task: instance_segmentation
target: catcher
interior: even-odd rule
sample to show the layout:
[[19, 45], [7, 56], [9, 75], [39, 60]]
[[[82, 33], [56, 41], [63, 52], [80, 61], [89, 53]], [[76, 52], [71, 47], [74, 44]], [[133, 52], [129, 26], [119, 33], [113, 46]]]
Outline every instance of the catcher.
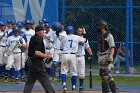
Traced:
[[102, 93], [108, 93], [110, 89], [112, 93], [117, 93], [116, 85], [112, 76], [110, 73], [110, 71], [113, 66], [112, 61], [113, 63], [113, 58], [115, 45], [113, 36], [112, 35], [109, 31], [108, 27], [107, 22], [103, 21], [99, 21], [97, 24], [98, 40], [97, 38], [98, 42], [98, 54], [97, 52], [99, 67], [99, 74], [101, 78], [102, 88]]

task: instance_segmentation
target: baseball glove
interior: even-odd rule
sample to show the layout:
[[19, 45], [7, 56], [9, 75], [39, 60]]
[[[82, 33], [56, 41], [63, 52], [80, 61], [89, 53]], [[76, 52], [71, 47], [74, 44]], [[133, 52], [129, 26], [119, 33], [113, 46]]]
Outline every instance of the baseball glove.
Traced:
[[107, 57], [108, 58], [104, 58], [100, 63], [100, 65], [107, 65], [113, 62], [113, 60], [111, 58]]

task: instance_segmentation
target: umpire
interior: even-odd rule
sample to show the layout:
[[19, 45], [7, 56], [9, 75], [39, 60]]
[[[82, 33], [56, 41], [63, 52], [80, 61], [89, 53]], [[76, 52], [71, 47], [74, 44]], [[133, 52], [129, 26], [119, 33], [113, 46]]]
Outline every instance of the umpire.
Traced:
[[46, 93], [55, 93], [55, 92], [49, 80], [49, 78], [47, 74], [46, 74], [44, 61], [43, 60], [44, 58], [49, 59], [53, 58], [52, 57], [50, 54], [46, 55], [45, 53], [45, 49], [43, 41], [44, 31], [44, 29], [40, 26], [36, 26], [35, 31], [35, 35], [31, 37], [29, 44], [29, 48], [28, 51], [29, 49], [28, 55], [30, 59], [29, 64], [30, 64], [29, 67], [28, 77], [26, 82], [25, 85], [23, 93], [31, 93], [33, 87], [36, 80], [38, 80], [41, 84], [45, 90]]

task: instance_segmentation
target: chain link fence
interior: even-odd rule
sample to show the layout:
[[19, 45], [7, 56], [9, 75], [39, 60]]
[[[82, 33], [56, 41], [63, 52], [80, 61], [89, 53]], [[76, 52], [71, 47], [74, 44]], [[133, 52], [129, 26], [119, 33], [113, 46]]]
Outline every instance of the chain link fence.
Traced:
[[131, 53], [130, 64], [126, 64], [126, 73], [128, 73], [128, 67], [130, 66], [136, 68], [136, 69], [139, 68], [140, 64], [139, 59], [139, 48], [140, 42], [139, 36], [140, 32], [140, 20], [139, 15], [140, 7], [139, 5], [140, 1], [138, 0], [61, 0], [59, 8], [59, 19], [66, 24], [64, 25], [66, 26], [71, 25], [75, 27], [80, 24], [84, 25], [85, 26], [89, 41], [94, 54], [94, 64], [97, 64], [97, 57], [96, 55], [97, 51], [97, 47], [96, 40], [97, 42], [96, 22], [98, 22], [100, 20], [104, 20], [108, 22], [109, 30], [112, 34], [113, 34], [116, 45], [116, 51], [118, 47], [119, 47], [121, 43], [125, 43], [128, 50], [129, 48]]
[[[116, 51], [117, 49], [121, 43], [126, 43], [127, 47], [127, 49], [130, 49], [131, 53], [131, 55], [130, 66], [134, 67], [139, 68], [138, 66], [140, 66], [139, 57], [139, 48], [140, 42], [139, 44], [140, 28], [140, 20], [139, 16], [140, 8], [139, 4], [140, 2], [139, 0], [59, 0], [59, 20], [63, 22], [64, 22], [65, 26], [71, 25], [75, 27], [80, 24], [84, 25], [86, 29], [90, 45], [93, 51], [94, 55], [94, 63], [97, 64], [97, 57], [96, 55], [97, 51], [97, 47], [96, 40], [97, 42], [96, 22], [98, 22], [100, 20], [104, 20], [108, 22], [109, 29], [110, 31], [113, 35], [115, 40], [116, 46]], [[0, 3], [0, 17], [6, 24], [6, 20], [9, 19], [15, 19], [15, 15], [12, 14], [14, 14], [13, 7], [11, 4], [12, 2], [12, 0], [2, 0]], [[127, 70], [128, 70], [129, 65], [125, 65], [127, 66], [126, 69]], [[26, 19], [26, 15], [22, 15], [21, 13], [21, 16], [25, 16]], [[20, 10], [18, 14], [20, 15]], [[127, 71], [126, 72], [127, 73], [129, 71]], [[28, 6], [27, 9], [29, 8]]]

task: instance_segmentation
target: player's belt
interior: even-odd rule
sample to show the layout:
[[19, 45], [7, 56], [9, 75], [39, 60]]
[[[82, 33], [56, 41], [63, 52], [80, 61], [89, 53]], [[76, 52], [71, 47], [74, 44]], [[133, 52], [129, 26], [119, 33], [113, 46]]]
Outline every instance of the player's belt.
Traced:
[[52, 47], [48, 48], [49, 47], [45, 48], [49, 50], [52, 49]]
[[108, 54], [109, 53], [104, 53], [102, 54], [98, 54], [101, 56]]
[[65, 54], [77, 54], [75, 53], [62, 53]]
[[12, 52], [15, 54], [22, 53], [20, 52]]
[[84, 56], [86, 55], [77, 55], [75, 56], [80, 57]]
[[7, 46], [0, 45], [0, 47], [5, 47]]

